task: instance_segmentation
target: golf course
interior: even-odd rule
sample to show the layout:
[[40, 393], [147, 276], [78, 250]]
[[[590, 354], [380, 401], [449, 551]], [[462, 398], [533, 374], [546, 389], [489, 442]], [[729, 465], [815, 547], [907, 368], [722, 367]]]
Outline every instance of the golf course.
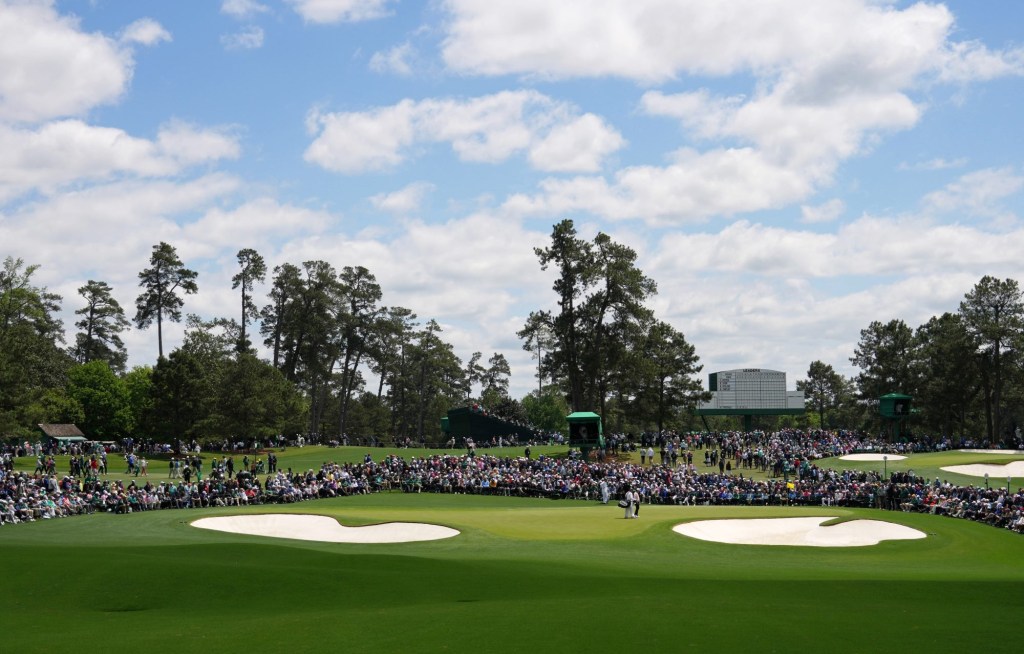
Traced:
[[[786, 652], [823, 649], [835, 652], [924, 651], [932, 652], [1019, 651], [1019, 616], [1024, 604], [1024, 541], [1019, 534], [974, 522], [925, 514], [831, 507], [643, 506], [638, 520], [626, 520], [614, 503], [394, 491], [281, 505], [95, 514], [2, 527], [0, 534], [4, 650], [22, 652], [73, 650], [123, 652], [208, 651], [484, 652], [723, 651]], [[725, 544], [681, 535], [672, 528], [699, 520], [827, 517], [824, 525], [871, 519], [911, 528], [924, 536], [855, 547], [811, 547]], [[393, 523], [443, 526], [455, 535], [421, 542], [351, 543], [262, 536], [198, 528], [193, 523], [206, 517], [305, 514], [329, 517], [345, 528]], [[1005, 456], [947, 453], [913, 456], [895, 465], [931, 468], [930, 462], [1000, 460]], [[362, 451], [308, 449], [283, 452], [282, 463], [318, 462], [328, 455], [356, 458]]]

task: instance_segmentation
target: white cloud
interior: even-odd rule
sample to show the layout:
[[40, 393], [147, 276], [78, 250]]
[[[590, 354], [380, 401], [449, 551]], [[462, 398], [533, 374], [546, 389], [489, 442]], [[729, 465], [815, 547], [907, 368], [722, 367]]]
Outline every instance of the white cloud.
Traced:
[[107, 279], [132, 278], [138, 270], [136, 260], [144, 261], [152, 244], [163, 240], [173, 242], [182, 236], [175, 218], [202, 210], [238, 191], [240, 181], [227, 175], [214, 174], [183, 182], [139, 180], [117, 182], [74, 191], [66, 191], [55, 197], [28, 203], [7, 214], [0, 213], [0, 241], [13, 252], [31, 252], [34, 260], [47, 266], [54, 266], [66, 275], [85, 269]]
[[228, 50], [257, 49], [262, 47], [264, 43], [264, 31], [260, 26], [250, 25], [235, 33], [222, 35], [220, 39], [222, 46]]
[[648, 83], [669, 81], [683, 74], [722, 76], [747, 70], [767, 79], [796, 68], [814, 87], [835, 89], [883, 80], [888, 85], [905, 83], [923, 72], [958, 79], [973, 79], [1020, 70], [1020, 51], [992, 52], [977, 44], [947, 42], [954, 18], [945, 6], [920, 3], [903, 8], [859, 0], [821, 0], [796, 7], [787, 0], [695, 0], [683, 3], [673, 0], [637, 0], [629, 3], [613, 0], [446, 0], [444, 6], [450, 16], [442, 52], [447, 64], [457, 71], [490, 75], [520, 74], [563, 77], [619, 76]]
[[930, 160], [915, 163], [903, 162], [899, 165], [899, 170], [924, 171], [930, 171], [960, 168], [967, 164], [967, 158], [959, 158], [950, 160], [943, 158], [935, 158]]
[[516, 213], [544, 215], [556, 215], [574, 211], [584, 211], [613, 220], [642, 219], [652, 224], [668, 224], [682, 222], [701, 222], [712, 216], [727, 216], [769, 208], [780, 208], [808, 196], [813, 190], [814, 177], [777, 165], [752, 148], [716, 149], [703, 154], [691, 149], [678, 150], [674, 156], [675, 162], [667, 166], [634, 166], [617, 171], [612, 182], [600, 177], [579, 177], [571, 179], [547, 179], [541, 182], [539, 193], [533, 196], [517, 194], [506, 199], [505, 208]]
[[287, 205], [283, 205], [271, 198], [258, 198], [231, 209], [216, 207], [208, 209], [201, 218], [182, 227], [182, 236], [194, 257], [213, 258], [233, 249], [237, 251], [241, 242], [260, 250], [276, 249], [276, 242], [282, 238], [297, 238], [307, 234], [319, 233], [336, 222], [334, 216], [326, 212]]
[[157, 142], [161, 151], [183, 165], [191, 165], [223, 159], [236, 159], [240, 153], [240, 146], [236, 138], [224, 130], [216, 129], [200, 129], [188, 123], [174, 120], [162, 126], [159, 131]]
[[48, 2], [34, 3], [0, 3], [0, 120], [30, 122], [82, 113], [97, 105], [114, 102], [120, 98], [132, 74], [131, 53], [103, 34], [82, 32], [76, 19], [59, 16]]
[[816, 358], [832, 364], [844, 375], [854, 373], [848, 361], [862, 330], [873, 320], [904, 319], [912, 328], [945, 311], [955, 311], [961, 298], [982, 275], [1014, 276], [1018, 266], [1013, 256], [1024, 243], [1024, 229], [1001, 234], [969, 225], [939, 225], [918, 217], [865, 217], [830, 234], [786, 229], [738, 221], [718, 231], [698, 234], [667, 233], [658, 240], [656, 250], [637, 264], [660, 285], [653, 304], [659, 316], [681, 329], [695, 346], [707, 371], [756, 366], [786, 370], [791, 386]]
[[121, 34], [120, 41], [126, 44], [138, 44], [147, 46], [151, 46], [161, 42], [172, 40], [171, 34], [161, 25], [156, 21], [150, 18], [143, 18], [133, 22], [124, 29]]
[[982, 44], [973, 42], [952, 43], [942, 58], [939, 77], [942, 81], [957, 82], [967, 82], [979, 80], [987, 80], [1010, 75], [1020, 76], [1024, 74], [1024, 48], [1016, 48], [1003, 52], [992, 52]]
[[531, 147], [529, 157], [533, 166], [539, 170], [550, 171], [574, 171], [595, 172], [600, 170], [606, 157], [624, 147], [626, 143], [625, 139], [598, 116], [588, 113], [568, 123], [552, 128], [548, 134]]
[[[333, 260], [339, 251], [346, 253], [346, 265], [363, 265], [376, 275], [385, 293], [385, 304], [411, 307], [424, 321], [432, 316], [450, 324], [461, 322], [473, 323], [471, 332], [477, 333], [480, 327], [507, 320], [510, 308], [523, 297], [535, 303], [540, 295], [547, 296], [550, 282], [537, 263], [532, 247], [544, 245], [546, 234], [524, 230], [516, 221], [509, 221], [500, 216], [480, 213], [438, 224], [429, 224], [416, 220], [408, 221], [399, 236], [386, 240], [376, 237], [350, 236], [338, 233], [293, 240], [279, 254], [281, 260], [297, 262], [313, 259]], [[459, 256], [449, 256], [456, 242], [459, 249]], [[509, 279], [516, 279], [518, 284], [510, 285]]]
[[390, 14], [389, 6], [392, 0], [286, 0], [306, 22], [320, 23], [357, 22], [385, 17]]
[[249, 19], [258, 14], [268, 12], [270, 8], [254, 0], [223, 0], [220, 12], [241, 20]]
[[910, 127], [917, 121], [920, 112], [906, 96], [898, 93], [875, 95], [855, 94], [833, 99], [830, 106], [800, 101], [793, 87], [780, 83], [769, 91], [748, 100], [739, 97], [715, 98], [705, 91], [668, 95], [657, 92], [644, 93], [640, 108], [649, 115], [674, 117], [698, 139], [742, 143], [742, 147], [714, 148], [702, 152], [685, 147], [674, 153], [674, 162], [665, 167], [637, 166], [620, 170], [612, 183], [601, 177], [545, 181], [536, 197], [516, 196], [509, 200], [508, 207], [542, 215], [582, 209], [613, 219], [644, 219], [654, 223], [703, 221], [707, 218], [781, 207], [808, 198], [816, 189], [830, 182], [839, 162], [867, 149], [871, 134]]
[[415, 55], [415, 51], [411, 43], [405, 42], [388, 50], [374, 53], [369, 62], [370, 69], [379, 73], [394, 73], [403, 76], [408, 76], [412, 74], [412, 67], [409, 60]]
[[[859, 332], [875, 320], [902, 319], [913, 328], [946, 311], [955, 311], [959, 301], [978, 278], [969, 274], [940, 273], [933, 275], [907, 278], [891, 283], [866, 284], [858, 289], [829, 294], [789, 283], [752, 282], [731, 276], [700, 279], [701, 287], [691, 294], [695, 306], [668, 316], [668, 321], [683, 329], [689, 341], [695, 344], [707, 372], [754, 365], [787, 371], [790, 386], [803, 377], [811, 361], [822, 360], [834, 365], [839, 373], [849, 376], [856, 373], [849, 360], [859, 339]], [[673, 281], [664, 291], [674, 294], [687, 291]], [[702, 311], [708, 306], [715, 306], [715, 312]]]
[[697, 275], [747, 274], [771, 278], [834, 278], [847, 276], [920, 275], [962, 274], [984, 270], [988, 265], [994, 269], [1011, 270], [1017, 252], [1024, 246], [1024, 229], [1019, 227], [1009, 231], [995, 231], [972, 225], [937, 223], [925, 217], [907, 217], [889, 218], [865, 216], [841, 226], [833, 233], [824, 233], [768, 226], [743, 220], [732, 223], [716, 232], [666, 234], [660, 240], [658, 253], [653, 256], [654, 268], [663, 271], [663, 276], [690, 277]]
[[426, 195], [435, 189], [435, 185], [425, 182], [414, 182], [395, 192], [371, 196], [370, 201], [375, 208], [399, 215], [408, 215], [418, 211]]
[[802, 222], [807, 223], [818, 223], [831, 222], [840, 217], [845, 209], [845, 203], [840, 199], [834, 198], [822, 204], [814, 206], [805, 205], [801, 207]]
[[[865, 150], [873, 134], [912, 127], [921, 113], [911, 100], [901, 93], [858, 93], [832, 97], [827, 103], [807, 102], [801, 96], [803, 91], [783, 81], [766, 92], [746, 100], [735, 97], [715, 98], [703, 91], [666, 96], [658, 92], [646, 92], [641, 102], [642, 108], [651, 115], [666, 115], [677, 119], [699, 139], [739, 141], [753, 145], [766, 164], [803, 178], [809, 188], [829, 181], [838, 163]], [[734, 192], [742, 193], [742, 187], [737, 187]]]
[[935, 212], [946, 213], [958, 211], [966, 211], [973, 216], [984, 217], [997, 217], [1007, 212], [1001, 203], [1005, 199], [1017, 194], [1024, 188], [1024, 176], [1012, 168], [1005, 168], [979, 170], [965, 175], [938, 191], [928, 194], [924, 199], [925, 208]]
[[711, 76], [750, 75], [755, 79], [748, 93], [719, 95], [703, 90], [674, 93], [648, 91], [639, 102], [642, 114], [678, 119], [688, 143], [667, 167], [637, 166], [620, 171], [613, 179], [546, 180], [536, 197], [515, 196], [508, 207], [542, 213], [582, 210], [613, 218], [642, 218], [655, 223], [690, 221], [774, 208], [802, 201], [832, 182], [839, 163], [870, 151], [883, 135], [917, 125], [923, 110], [908, 94], [924, 82], [981, 79], [1021, 72], [1022, 50], [990, 51], [977, 44], [950, 42], [953, 16], [945, 6], [919, 3], [905, 8], [857, 0], [824, 0], [795, 7], [785, 0], [696, 1], [648, 0], [626, 3], [609, 0], [449, 0], [444, 5], [451, 18], [442, 50], [446, 63], [457, 72], [486, 75], [518, 74], [554, 78], [616, 76], [648, 83], [667, 82], [684, 75]]
[[411, 100], [405, 100], [396, 105], [365, 112], [322, 114], [314, 111], [307, 122], [316, 133], [316, 137], [305, 153], [305, 159], [335, 172], [356, 173], [368, 170], [380, 170], [396, 166], [404, 160], [403, 150], [415, 141], [414, 117], [417, 107]]
[[48, 123], [37, 129], [22, 129], [0, 125], [0, 184], [0, 204], [32, 190], [50, 193], [77, 181], [102, 181], [119, 174], [153, 177], [177, 174], [188, 166], [238, 156], [239, 148], [236, 138], [220, 130], [203, 130], [187, 124], [173, 121], [162, 126], [155, 141], [134, 137], [120, 129], [92, 126], [77, 120], [64, 120]]
[[[579, 116], [573, 107], [533, 91], [507, 91], [465, 100], [433, 99], [416, 102], [406, 99], [395, 105], [362, 112], [334, 113], [311, 113], [308, 123], [316, 138], [306, 151], [306, 160], [337, 172], [354, 173], [394, 167], [415, 153], [410, 150], [418, 143], [448, 142], [462, 161], [501, 162], [519, 152], [528, 152], [535, 167], [547, 170], [593, 170], [605, 156], [624, 145], [622, 137], [599, 118], [590, 114]], [[570, 152], [572, 145], [579, 149]]]

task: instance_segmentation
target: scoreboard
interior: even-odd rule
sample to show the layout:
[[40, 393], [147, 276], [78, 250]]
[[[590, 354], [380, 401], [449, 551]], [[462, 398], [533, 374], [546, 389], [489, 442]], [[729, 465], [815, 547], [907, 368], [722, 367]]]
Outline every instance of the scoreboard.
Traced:
[[786, 372], [757, 368], [745, 368], [711, 373], [709, 377], [709, 389], [713, 394], [712, 400], [702, 405], [700, 409], [727, 410], [783, 410], [804, 409], [804, 400], [802, 392], [787, 392], [786, 387]]

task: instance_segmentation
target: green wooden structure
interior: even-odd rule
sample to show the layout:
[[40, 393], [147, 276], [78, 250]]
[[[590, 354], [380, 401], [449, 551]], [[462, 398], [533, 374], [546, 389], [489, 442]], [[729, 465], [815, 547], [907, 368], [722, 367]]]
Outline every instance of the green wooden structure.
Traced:
[[902, 435], [902, 424], [906, 418], [910, 416], [913, 411], [912, 403], [913, 399], [912, 396], [898, 393], [889, 393], [879, 398], [879, 413], [883, 419], [889, 424], [890, 439], [894, 440]]
[[879, 398], [879, 412], [884, 418], [893, 419], [899, 419], [904, 418], [910, 415], [912, 408], [912, 396], [896, 393], [890, 393]]
[[486, 439], [501, 436], [507, 437], [514, 435], [521, 438], [527, 439], [533, 436], [533, 430], [525, 426], [509, 422], [488, 414], [482, 410], [469, 407], [458, 407], [447, 412], [447, 416], [441, 418], [441, 431], [448, 436], [457, 438]]
[[574, 412], [566, 417], [569, 427], [569, 447], [579, 447], [585, 460], [591, 449], [604, 449], [605, 443], [601, 418], [598, 414], [591, 412]]

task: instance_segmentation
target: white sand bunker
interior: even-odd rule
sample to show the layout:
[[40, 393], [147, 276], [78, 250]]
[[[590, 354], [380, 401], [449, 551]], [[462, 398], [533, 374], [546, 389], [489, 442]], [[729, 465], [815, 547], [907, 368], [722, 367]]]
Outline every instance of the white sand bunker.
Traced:
[[290, 539], [342, 543], [399, 543], [445, 539], [458, 535], [459, 531], [443, 526], [418, 523], [390, 523], [353, 527], [343, 526], [333, 518], [316, 515], [290, 514], [265, 514], [203, 518], [190, 523], [195, 527], [225, 532]]
[[979, 454], [996, 454], [1019, 455], [1024, 454], [1024, 450], [989, 449], [960, 449], [959, 452]]
[[991, 478], [1024, 477], [1024, 461], [1014, 461], [1004, 465], [990, 464], [973, 464], [942, 467], [943, 471], [975, 477], [984, 477], [987, 473]]
[[859, 461], [882, 461], [887, 458], [890, 461], [901, 460], [906, 459], [906, 456], [900, 455], [876, 453], [861, 453], [859, 454], [851, 454], [838, 457], [842, 460]]
[[684, 523], [672, 528], [676, 532], [696, 539], [733, 544], [827, 547], [849, 547], [875, 545], [884, 540], [904, 540], [925, 538], [926, 533], [901, 525], [877, 520], [854, 520], [822, 528], [821, 523], [834, 519], [830, 517], [806, 517], [799, 518], [706, 520]]

